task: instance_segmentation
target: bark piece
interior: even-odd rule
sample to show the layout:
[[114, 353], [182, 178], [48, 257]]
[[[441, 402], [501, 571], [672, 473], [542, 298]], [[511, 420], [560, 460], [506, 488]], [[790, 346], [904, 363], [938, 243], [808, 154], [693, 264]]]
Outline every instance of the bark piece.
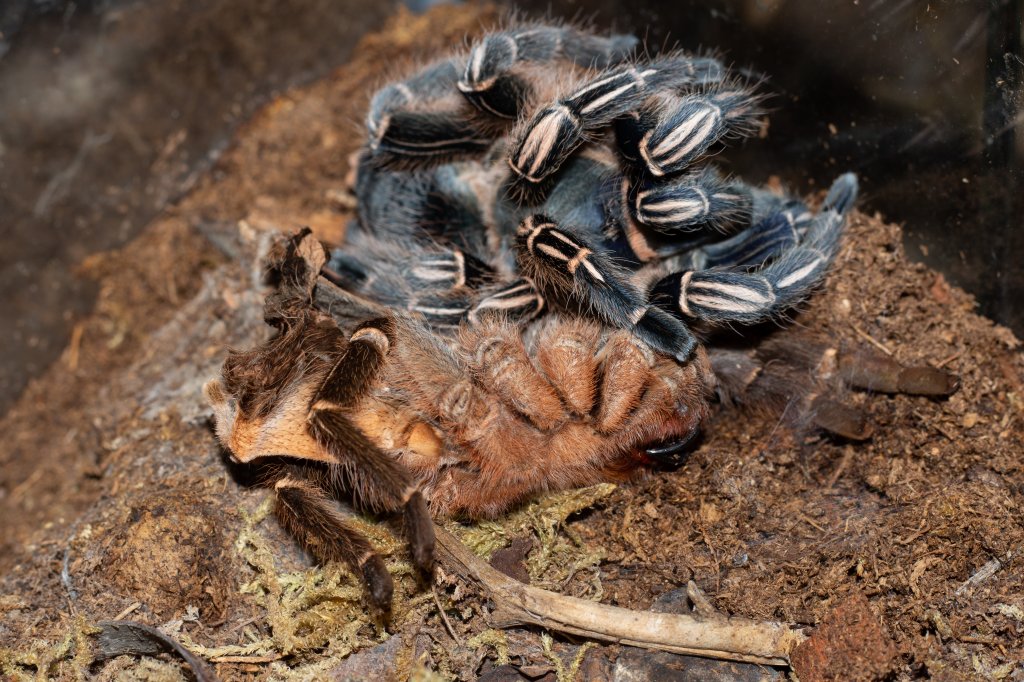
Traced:
[[889, 672], [898, 653], [896, 645], [885, 631], [867, 599], [863, 594], [848, 597], [831, 610], [809, 638], [794, 650], [792, 657], [792, 667], [802, 682], [848, 681], [852, 682], [874, 680]]

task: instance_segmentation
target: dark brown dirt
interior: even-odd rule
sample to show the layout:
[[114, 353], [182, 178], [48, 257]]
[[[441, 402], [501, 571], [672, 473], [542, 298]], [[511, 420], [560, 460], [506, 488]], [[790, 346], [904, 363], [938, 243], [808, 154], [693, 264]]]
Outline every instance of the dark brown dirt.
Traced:
[[[904, 653], [903, 674], [925, 674], [972, 655], [979, 663], [968, 666], [984, 679], [1024, 657], [1021, 623], [1013, 606], [1022, 603], [1021, 552], [1024, 548], [1024, 464], [1022, 460], [1021, 393], [1022, 358], [1017, 340], [1008, 331], [974, 314], [972, 298], [946, 285], [941, 275], [904, 261], [898, 226], [856, 215], [833, 277], [797, 321], [800, 326], [825, 333], [842, 347], [884, 346], [905, 364], [941, 364], [960, 377], [960, 390], [948, 400], [852, 393], [848, 400], [865, 406], [876, 428], [868, 444], [846, 444], [785, 432], [772, 418], [722, 416], [703, 449], [683, 469], [616, 492], [606, 513], [592, 515], [582, 524], [588, 541], [601, 542], [608, 551], [605, 590], [612, 601], [632, 605], [648, 603], [652, 595], [694, 578], [724, 611], [814, 625], [834, 606], [859, 591], [869, 597]], [[998, 558], [1002, 569], [973, 589], [957, 590], [983, 565]]]
[[[0, 674], [16, 679], [40, 676], [181, 674], [172, 659], [119, 659], [89, 668], [87, 623], [122, 616], [161, 627], [210, 660], [224, 679], [306, 677], [346, 679], [390, 668], [399, 679], [429, 666], [447, 678], [471, 679], [492, 670], [499, 679], [610, 676], [629, 660], [635, 669], [694, 669], [668, 660], [637, 661], [637, 653], [617, 647], [592, 647], [528, 630], [488, 631], [480, 599], [449, 580], [440, 595], [449, 623], [442, 622], [431, 596], [409, 577], [399, 582], [398, 609], [387, 629], [363, 609], [358, 585], [344, 571], [316, 569], [272, 521], [260, 522], [265, 493], [225, 466], [209, 427], [199, 387], [219, 370], [225, 346], [249, 346], [263, 337], [258, 259], [270, 233], [309, 223], [323, 239], [339, 240], [348, 216], [340, 196], [366, 95], [380, 79], [380, 65], [447, 46], [494, 17], [487, 10], [441, 7], [420, 18], [399, 14], [381, 34], [365, 39], [352, 63], [314, 85], [287, 93], [255, 117], [196, 189], [124, 249], [90, 260], [83, 268], [100, 283], [100, 302], [57, 364], [31, 387], [0, 424], [0, 542]], [[721, 612], [811, 625], [842, 621], [851, 604], [864, 599], [896, 646], [895, 662], [870, 669], [897, 679], [1020, 679], [1024, 647], [1022, 412], [1024, 360], [1013, 334], [974, 314], [972, 299], [923, 266], [908, 264], [900, 247], [900, 227], [858, 214], [828, 286], [795, 321], [845, 347], [883, 347], [904, 363], [941, 365], [961, 376], [961, 390], [948, 400], [849, 393], [845, 399], [863, 406], [877, 428], [871, 441], [854, 445], [788, 431], [771, 418], [725, 412], [715, 421], [702, 448], [679, 470], [625, 485], [567, 523], [545, 522], [532, 510], [527, 532], [491, 530], [497, 546], [519, 543], [500, 559], [536, 585], [643, 610], [692, 578]], [[408, 576], [397, 543], [378, 533], [393, 571]], [[875, 634], [844, 629], [857, 642], [869, 647]], [[825, 654], [840, 658], [846, 650], [827, 644]]]

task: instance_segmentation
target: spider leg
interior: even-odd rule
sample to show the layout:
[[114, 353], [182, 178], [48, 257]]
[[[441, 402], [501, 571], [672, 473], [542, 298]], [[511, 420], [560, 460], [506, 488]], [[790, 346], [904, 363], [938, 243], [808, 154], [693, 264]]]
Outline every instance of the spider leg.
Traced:
[[362, 534], [347, 524], [333, 503], [317, 485], [289, 474], [275, 483], [276, 501], [275, 512], [287, 530], [322, 561], [344, 561], [361, 575], [375, 606], [383, 610], [389, 609], [393, 592], [393, 581], [381, 558]]
[[[681, 172], [706, 153], [713, 144], [727, 137], [752, 134], [762, 114], [759, 96], [749, 87], [738, 82], [726, 82], [708, 90], [684, 95], [662, 94], [648, 101], [640, 116], [635, 119], [636, 131], [625, 139], [636, 139], [636, 153], [642, 160], [644, 169], [654, 177], [663, 177]], [[627, 158], [632, 154], [630, 149], [625, 152]], [[620, 145], [624, 138], [620, 133]]]
[[828, 369], [835, 356], [834, 350], [829, 354], [823, 346], [818, 346], [823, 354], [816, 357], [817, 366], [806, 366], [798, 359], [787, 354], [769, 361], [757, 353], [715, 348], [710, 351], [711, 361], [719, 381], [718, 392], [723, 402], [740, 405], [749, 410], [766, 413], [781, 420], [796, 429], [820, 429], [837, 436], [856, 441], [865, 440], [871, 436], [872, 430], [865, 413], [856, 407], [834, 399], [826, 384]]
[[422, 317], [429, 326], [436, 329], [457, 330], [464, 322], [475, 328], [488, 319], [500, 319], [504, 321], [526, 322], [537, 317], [545, 308], [545, 300], [537, 291], [533, 282], [527, 278], [520, 278], [509, 283], [476, 291], [456, 291], [415, 296], [406, 307], [409, 311]]
[[332, 252], [325, 274], [330, 281], [346, 289], [367, 294], [390, 303], [399, 304], [416, 293], [438, 294], [455, 290], [480, 287], [493, 280], [496, 274], [490, 266], [470, 253], [459, 248], [405, 248], [399, 243], [375, 243], [371, 249], [364, 242], [359, 249], [349, 250], [338, 249]]
[[752, 272], [742, 267], [722, 266], [671, 274], [661, 279], [653, 288], [652, 297], [670, 301], [674, 309], [687, 318], [702, 320], [715, 324], [732, 322], [755, 323], [769, 319], [803, 300], [820, 283], [837, 251], [845, 216], [855, 200], [857, 184], [853, 174], [846, 174], [836, 181], [800, 243], [779, 253], [775, 259]]
[[635, 37], [627, 35], [614, 35], [606, 38], [582, 32], [570, 27], [527, 25], [508, 30], [490, 33], [474, 44], [466, 61], [465, 67], [457, 87], [469, 101], [482, 112], [500, 119], [515, 121], [536, 93], [530, 74], [523, 72], [533, 65], [562, 60], [587, 68], [603, 69], [623, 61], [632, 54], [638, 42]]
[[507, 282], [496, 281], [499, 275], [490, 266], [463, 249], [432, 246], [425, 249], [408, 242], [386, 241], [364, 237], [354, 249], [334, 250], [324, 272], [328, 280], [344, 289], [405, 310], [424, 319], [434, 329], [456, 330], [464, 321], [476, 326], [484, 318], [495, 315], [508, 319], [527, 321], [539, 315], [546, 304], [530, 279], [520, 278]]
[[367, 323], [353, 334], [347, 348], [331, 369], [320, 387], [311, 400], [307, 420], [310, 433], [322, 448], [337, 459], [336, 468], [344, 477], [359, 501], [377, 511], [403, 511], [406, 521], [406, 531], [415, 563], [427, 573], [432, 569], [434, 541], [433, 525], [424, 498], [407, 470], [393, 458], [380, 450], [345, 416], [344, 410], [351, 407], [364, 395], [382, 367], [390, 342], [387, 332], [390, 325], [385, 321], [378, 320]]
[[307, 306], [312, 298], [312, 292], [321, 269], [326, 261], [326, 249], [312, 236], [312, 232], [308, 227], [300, 230], [289, 238], [274, 245], [267, 259], [266, 277], [277, 284], [276, 290], [266, 298], [264, 308], [264, 320], [282, 332], [290, 331], [303, 316], [295, 314], [295, 310]]
[[779, 213], [764, 219], [733, 238], [718, 243], [705, 246], [692, 254], [692, 260], [698, 269], [723, 266], [758, 267], [776, 258], [799, 244], [800, 236], [794, 224], [786, 215]]
[[638, 222], [666, 235], [681, 236], [710, 229], [720, 235], [726, 234], [729, 225], [748, 225], [752, 210], [752, 192], [748, 186], [740, 182], [725, 182], [713, 168], [708, 167], [696, 172], [661, 181], [646, 179], [637, 184], [631, 193], [629, 208], [634, 219]]
[[516, 237], [522, 265], [544, 289], [550, 289], [563, 299], [570, 299], [613, 326], [630, 331], [657, 350], [684, 362], [690, 359], [697, 341], [685, 324], [656, 307], [649, 305], [643, 295], [630, 281], [625, 272], [618, 268], [602, 250], [589, 244], [579, 234], [569, 234], [543, 215], [527, 217], [520, 225]]
[[644, 178], [638, 181], [628, 177], [621, 178], [619, 196], [608, 204], [608, 214], [618, 217], [616, 242], [623, 242], [638, 262], [656, 265], [661, 277], [667, 272], [704, 269], [716, 266], [761, 266], [801, 240], [805, 236], [814, 216], [802, 202], [732, 179], [724, 181], [713, 168], [707, 167], [698, 171], [666, 179]]
[[640, 402], [650, 378], [650, 368], [654, 366], [655, 360], [654, 354], [648, 349], [637, 343], [625, 332], [617, 332], [610, 337], [601, 351], [602, 378], [601, 383], [601, 400], [596, 416], [596, 428], [604, 434], [619, 430]]
[[838, 371], [843, 380], [851, 386], [871, 391], [927, 396], [948, 396], [957, 390], [958, 382], [955, 376], [939, 369], [927, 366], [905, 366], [884, 355], [864, 350], [854, 353], [845, 353], [840, 356]]
[[537, 371], [530, 359], [517, 328], [511, 327], [503, 321], [492, 318], [464, 333], [462, 346], [476, 350], [470, 366], [481, 385], [516, 412], [527, 418], [534, 426], [543, 431], [551, 431], [563, 424], [567, 417], [558, 393], [548, 380]]
[[577, 416], [587, 415], [592, 411], [597, 397], [598, 389], [597, 382], [599, 362], [593, 349], [598, 347], [600, 332], [594, 325], [575, 320], [548, 324], [541, 331], [536, 347], [536, 360], [541, 370], [561, 397], [570, 412]]
[[[557, 171], [576, 149], [598, 130], [638, 108], [654, 93], [663, 88], [669, 89], [718, 82], [724, 77], [724, 69], [717, 60], [675, 54], [649, 62], [615, 67], [600, 73], [577, 88], [536, 112], [513, 133], [508, 158], [509, 165], [518, 178], [530, 184], [540, 183]], [[692, 117], [700, 117], [692, 125], [703, 131], [707, 114], [695, 104], [686, 109]], [[733, 102], [724, 93], [713, 105], [721, 112]], [[726, 118], [720, 113], [708, 120], [716, 123]], [[703, 108], [709, 110], [712, 104], [708, 102]]]
[[405, 81], [389, 84], [377, 92], [371, 101], [366, 121], [370, 157], [377, 165], [398, 166], [411, 166], [437, 163], [455, 158], [485, 152], [493, 143], [493, 138], [473, 124], [471, 108], [455, 87], [463, 67], [458, 60], [449, 59], [432, 63]]

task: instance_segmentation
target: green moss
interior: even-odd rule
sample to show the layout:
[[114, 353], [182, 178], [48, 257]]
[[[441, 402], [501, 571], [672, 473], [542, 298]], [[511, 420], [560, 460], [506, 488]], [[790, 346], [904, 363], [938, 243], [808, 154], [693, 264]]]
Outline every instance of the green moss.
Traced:
[[483, 631], [468, 640], [466, 645], [474, 650], [486, 647], [495, 651], [497, 665], [507, 665], [510, 661], [508, 640], [504, 631], [491, 628]]
[[0, 672], [18, 682], [33, 680], [45, 681], [57, 678], [83, 680], [89, 679], [88, 667], [93, 659], [89, 637], [100, 630], [91, 625], [80, 615], [75, 615], [65, 635], [59, 640], [53, 643], [40, 640], [35, 640], [18, 649], [0, 649]]
[[[572, 515], [589, 508], [612, 493], [617, 486], [611, 484], [600, 484], [590, 487], [547, 495], [510, 514], [495, 520], [483, 521], [469, 527], [452, 523], [447, 526], [462, 542], [479, 556], [488, 557], [496, 550], [502, 548], [515, 538], [533, 535], [539, 543], [528, 557], [527, 567], [533, 585], [559, 591], [575, 573], [597, 566], [604, 557], [603, 549], [586, 547], [569, 533], [565, 532], [565, 523]], [[596, 579], [590, 596], [595, 599], [600, 597], [601, 589]]]
[[553, 651], [553, 638], [545, 632], [541, 637], [542, 650], [545, 656], [554, 666], [558, 682], [575, 682], [581, 665], [587, 651], [591, 648], [597, 646], [594, 642], [587, 642], [578, 648], [570, 664], [566, 666], [562, 658]]
[[[344, 658], [357, 651], [378, 644], [408, 621], [424, 622], [435, 605], [407, 558], [404, 538], [396, 537], [387, 526], [355, 517], [351, 522], [367, 537], [384, 559], [395, 581], [394, 609], [387, 625], [367, 607], [362, 581], [343, 565], [335, 564], [292, 572], [278, 572], [274, 548], [262, 531], [262, 524], [272, 512], [270, 497], [251, 513], [242, 511], [243, 526], [234, 546], [255, 574], [239, 588], [265, 610], [265, 628], [243, 630], [249, 642], [206, 648], [182, 632], [179, 639], [188, 649], [212, 662], [227, 656], [277, 656], [282, 658], [267, 665], [271, 678], [282, 680], [316, 680]], [[583, 568], [596, 565], [603, 556], [560, 532], [568, 518], [609, 495], [616, 486], [605, 484], [544, 497], [505, 517], [471, 526], [449, 524], [464, 543], [477, 553], [487, 555], [519, 536], [534, 535], [539, 544], [528, 560], [528, 569], [535, 584], [557, 586]], [[504, 633], [488, 629], [469, 640], [469, 647], [492, 647], [501, 662], [509, 660]], [[440, 672], [430, 672], [414, 661], [411, 666], [411, 679], [445, 679], [451, 664], [442, 653], [437, 662]]]

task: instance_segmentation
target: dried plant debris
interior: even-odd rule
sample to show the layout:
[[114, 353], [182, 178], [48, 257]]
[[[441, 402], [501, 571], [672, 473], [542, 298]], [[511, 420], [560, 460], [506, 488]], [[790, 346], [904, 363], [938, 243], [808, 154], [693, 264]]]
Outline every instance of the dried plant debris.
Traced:
[[[260, 263], [274, 235], [308, 223], [322, 238], [337, 242], [351, 213], [337, 200], [354, 140], [349, 127], [366, 106], [350, 96], [380, 83], [379, 64], [443, 48], [494, 19], [488, 9], [462, 6], [397, 17], [382, 34], [367, 37], [350, 65], [322, 81], [284, 95], [250, 122], [210, 175], [128, 247], [83, 266], [99, 280], [100, 299], [63, 359], [31, 387], [0, 423], [0, 543], [0, 675], [13, 679], [190, 679], [189, 667], [175, 654], [136, 654], [95, 662], [98, 622], [127, 619], [157, 629], [208, 664], [219, 679], [356, 679], [384, 664], [401, 679], [614, 679], [616, 668], [692, 665], [619, 645], [595, 644], [533, 628], [494, 629], [488, 596], [451, 572], [440, 573], [433, 591], [409, 569], [407, 555], [392, 531], [370, 519], [362, 526], [396, 578], [396, 611], [386, 623], [366, 609], [357, 580], [342, 566], [317, 567], [265, 512], [266, 495], [240, 472], [226, 466], [209, 428], [199, 387], [221, 365], [225, 346], [248, 347], [264, 338]], [[896, 655], [871, 665], [888, 679], [1019, 680], [1024, 676], [1024, 516], [1024, 358], [1013, 334], [974, 314], [972, 299], [902, 253], [900, 227], [854, 213], [832, 277], [794, 323], [831, 339], [841, 349], [871, 348], [906, 364], [941, 366], [960, 378], [959, 392], [945, 401], [852, 391], [843, 397], [865, 411], [876, 428], [862, 444], [808, 436], [768, 415], [721, 414], [702, 446], [681, 468], [609, 489], [590, 489], [539, 500], [491, 524], [447, 526], [484, 560], [508, 549], [536, 588], [641, 611], [692, 580], [721, 615], [822, 628], [817, 640], [839, 670], [852, 670], [833, 628], [854, 605], [890, 639]]]

